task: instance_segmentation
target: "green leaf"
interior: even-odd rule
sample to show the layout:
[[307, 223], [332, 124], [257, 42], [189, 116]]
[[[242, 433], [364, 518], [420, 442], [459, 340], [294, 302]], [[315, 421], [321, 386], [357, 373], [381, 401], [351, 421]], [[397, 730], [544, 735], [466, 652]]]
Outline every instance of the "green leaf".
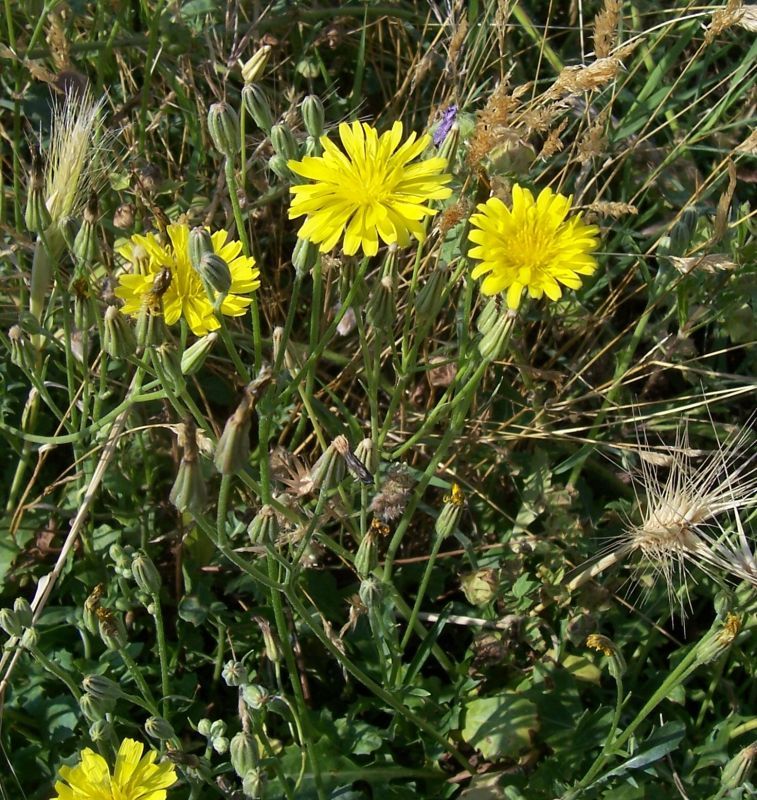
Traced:
[[493, 760], [516, 757], [531, 745], [532, 738], [540, 725], [535, 704], [515, 692], [508, 691], [491, 697], [477, 699], [465, 704], [464, 718], [463, 739], [472, 746], [481, 751], [485, 758]]

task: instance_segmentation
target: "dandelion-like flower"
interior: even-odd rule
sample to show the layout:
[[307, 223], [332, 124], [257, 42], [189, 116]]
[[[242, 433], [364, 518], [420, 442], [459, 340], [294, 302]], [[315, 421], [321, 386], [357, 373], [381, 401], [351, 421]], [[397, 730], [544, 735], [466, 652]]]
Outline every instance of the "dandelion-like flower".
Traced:
[[447, 166], [446, 158], [434, 157], [412, 163], [429, 145], [430, 137], [425, 135], [416, 140], [414, 131], [403, 144], [403, 123], [395, 122], [391, 130], [379, 136], [375, 128], [365, 123], [353, 122], [339, 125], [339, 134], [344, 152], [325, 136], [320, 139], [324, 152], [322, 156], [287, 162], [291, 171], [313, 182], [291, 186], [292, 200], [288, 218], [307, 217], [297, 235], [318, 245], [321, 252], [331, 251], [344, 236], [343, 247], [345, 255], [353, 255], [361, 249], [366, 256], [376, 255], [380, 240], [387, 244], [409, 245], [411, 236], [422, 242], [425, 235], [424, 219], [437, 213], [427, 203], [449, 197], [452, 190], [445, 186], [452, 177], [442, 172]]
[[478, 213], [472, 215], [469, 240], [475, 244], [468, 254], [481, 262], [471, 271], [474, 279], [485, 276], [480, 290], [487, 296], [507, 290], [507, 306], [512, 309], [518, 308], [524, 288], [532, 298], [541, 298], [545, 293], [550, 300], [561, 298], [561, 285], [577, 290], [581, 285], [580, 275], [592, 275], [597, 265], [592, 254], [598, 244], [598, 226], [584, 224], [579, 213], [567, 219], [573, 199], [544, 188], [536, 199], [528, 189], [515, 185], [512, 191], [512, 209], [508, 208], [499, 198], [494, 197], [477, 206]]
[[[161, 244], [154, 234], [135, 235], [125, 244], [117, 249], [118, 253], [134, 266], [135, 272], [121, 274], [115, 294], [125, 301], [121, 312], [137, 316], [142, 310], [153, 286], [156, 275], [163, 269], [171, 271], [171, 283], [162, 298], [165, 323], [171, 326], [183, 315], [193, 333], [200, 337], [221, 326], [214, 312], [213, 302], [200, 277], [191, 265], [189, 251], [189, 226], [185, 224], [171, 224], [166, 227], [170, 243], [166, 245]], [[255, 258], [240, 255], [242, 246], [239, 241], [229, 240], [227, 231], [221, 230], [211, 235], [214, 252], [228, 264], [232, 280], [230, 290], [220, 303], [220, 312], [227, 316], [242, 316], [252, 301], [249, 294], [260, 287], [259, 270], [254, 268]]]
[[56, 782], [54, 800], [165, 800], [168, 788], [177, 780], [174, 768], [170, 763], [155, 764], [156, 753], [152, 750], [143, 757], [143, 744], [131, 739], [126, 739], [120, 744], [112, 776], [106, 761], [88, 747], [81, 752], [81, 761], [74, 767], [61, 767], [59, 775], [61, 780]]

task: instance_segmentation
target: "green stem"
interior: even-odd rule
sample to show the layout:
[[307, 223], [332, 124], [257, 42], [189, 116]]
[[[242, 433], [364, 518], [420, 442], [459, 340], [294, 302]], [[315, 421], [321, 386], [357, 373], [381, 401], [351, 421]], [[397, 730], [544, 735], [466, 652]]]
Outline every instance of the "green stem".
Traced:
[[168, 697], [171, 695], [167, 653], [167, 646], [164, 622], [160, 600], [158, 593], [151, 596], [153, 615], [155, 620], [157, 641], [161, 675], [161, 688], [162, 696], [161, 700], [162, 716], [168, 720]]
[[441, 545], [446, 537], [436, 533], [431, 551], [418, 589], [417, 594], [406, 629], [400, 644], [400, 651], [404, 651], [415, 628], [420, 610], [425, 596], [434, 566], [440, 550]]

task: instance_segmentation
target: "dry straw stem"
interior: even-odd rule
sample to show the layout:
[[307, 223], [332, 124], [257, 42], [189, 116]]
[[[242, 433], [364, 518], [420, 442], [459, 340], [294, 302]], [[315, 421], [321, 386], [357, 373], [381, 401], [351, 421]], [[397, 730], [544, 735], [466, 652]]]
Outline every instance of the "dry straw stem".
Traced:
[[[748, 424], [718, 446], [716, 450], [700, 461], [700, 452], [689, 449], [687, 424], [683, 423], [678, 429], [675, 445], [662, 451], [650, 449], [646, 441], [639, 448], [641, 466], [635, 484], [640, 521], [628, 523], [619, 543], [571, 580], [566, 587], [573, 591], [598, 574], [634, 555], [641, 557], [636, 572], [647, 569], [665, 581], [672, 609], [678, 585], [683, 587], [685, 598], [690, 563], [715, 578], [743, 580], [757, 587], [757, 567], [752, 546], [744, 530], [740, 514], [753, 506], [757, 497], [757, 458]], [[731, 514], [735, 525], [729, 526], [722, 520]], [[662, 469], [668, 470], [662, 478]], [[683, 598], [680, 603], [683, 616]]]

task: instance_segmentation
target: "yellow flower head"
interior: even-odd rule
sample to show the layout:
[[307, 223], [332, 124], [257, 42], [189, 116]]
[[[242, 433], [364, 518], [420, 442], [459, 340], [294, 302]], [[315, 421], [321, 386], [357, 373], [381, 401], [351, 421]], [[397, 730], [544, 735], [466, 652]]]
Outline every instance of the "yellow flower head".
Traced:
[[448, 165], [445, 158], [435, 157], [411, 164], [428, 146], [431, 138], [425, 135], [416, 141], [415, 132], [402, 144], [403, 124], [396, 121], [391, 130], [379, 136], [375, 128], [365, 123], [340, 124], [339, 133], [344, 152], [325, 136], [320, 139], [324, 152], [321, 157], [306, 157], [301, 161], [289, 161], [288, 166], [293, 172], [313, 182], [291, 186], [293, 196], [288, 218], [307, 217], [297, 235], [318, 245], [322, 253], [334, 248], [344, 233], [343, 247], [345, 255], [354, 255], [360, 248], [366, 256], [376, 255], [380, 238], [385, 244], [409, 245], [411, 235], [421, 242], [424, 237], [423, 219], [437, 213], [426, 205], [429, 201], [445, 199], [452, 193], [446, 185], [452, 178], [441, 171]]
[[597, 265], [592, 254], [598, 244], [598, 226], [583, 224], [580, 213], [566, 220], [573, 199], [544, 188], [536, 199], [528, 189], [515, 185], [512, 192], [512, 209], [508, 209], [500, 199], [494, 197], [476, 207], [479, 213], [472, 215], [469, 240], [476, 245], [469, 252], [470, 257], [482, 261], [471, 271], [474, 279], [485, 275], [481, 288], [484, 295], [492, 295], [507, 290], [507, 306], [513, 310], [519, 306], [523, 289], [527, 289], [531, 297], [540, 299], [544, 293], [552, 300], [560, 299], [562, 292], [560, 284], [576, 290], [582, 285], [579, 275], [592, 275]]
[[112, 776], [105, 760], [89, 748], [82, 750], [80, 763], [73, 767], [60, 767], [60, 781], [56, 782], [54, 800], [165, 800], [168, 788], [176, 781], [176, 773], [171, 763], [155, 764], [156, 752], [150, 751], [142, 758], [143, 744], [131, 739], [124, 739], [120, 746]]
[[[171, 326], [183, 315], [194, 334], [201, 336], [221, 326], [214, 313], [212, 302], [200, 277], [191, 265], [189, 253], [189, 226], [185, 224], [170, 224], [167, 228], [170, 245], [163, 246], [153, 234], [135, 235], [122, 247], [117, 248], [117, 252], [133, 265], [139, 271], [121, 274], [114, 294], [125, 301], [122, 312], [131, 315], [139, 315], [149, 297], [156, 275], [164, 268], [171, 272], [171, 283], [162, 298], [165, 322]], [[260, 287], [259, 270], [254, 268], [255, 258], [240, 255], [242, 246], [239, 241], [228, 241], [228, 232], [221, 230], [211, 235], [214, 252], [227, 262], [232, 280], [230, 289], [220, 306], [221, 313], [228, 316], [241, 316], [252, 301], [248, 294]]]

